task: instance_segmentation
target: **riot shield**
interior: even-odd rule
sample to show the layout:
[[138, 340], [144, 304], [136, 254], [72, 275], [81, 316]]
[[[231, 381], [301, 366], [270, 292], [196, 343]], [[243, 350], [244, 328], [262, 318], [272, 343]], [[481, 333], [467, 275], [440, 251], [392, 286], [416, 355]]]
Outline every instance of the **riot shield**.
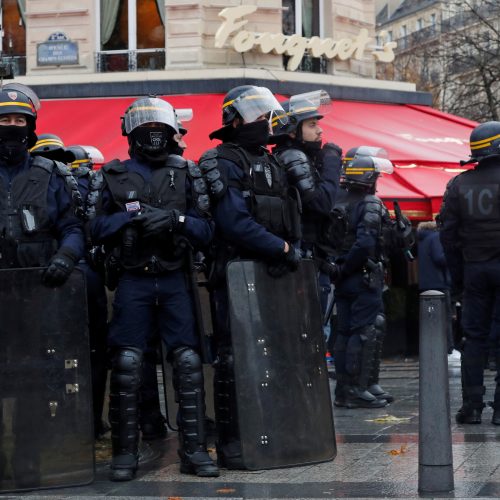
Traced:
[[230, 323], [233, 347], [238, 414], [243, 461], [247, 469], [254, 470], [308, 464], [331, 460], [336, 456], [336, 444], [322, 326], [322, 316], [315, 267], [313, 261], [303, 261], [296, 272], [292, 272], [280, 278], [272, 278], [267, 273], [265, 264], [248, 261], [232, 261], [227, 268]]
[[47, 288], [41, 282], [42, 269], [12, 269], [0, 271], [0, 413], [0, 492], [89, 484], [94, 479], [94, 463], [91, 386], [85, 284], [82, 271], [75, 270], [63, 287]]

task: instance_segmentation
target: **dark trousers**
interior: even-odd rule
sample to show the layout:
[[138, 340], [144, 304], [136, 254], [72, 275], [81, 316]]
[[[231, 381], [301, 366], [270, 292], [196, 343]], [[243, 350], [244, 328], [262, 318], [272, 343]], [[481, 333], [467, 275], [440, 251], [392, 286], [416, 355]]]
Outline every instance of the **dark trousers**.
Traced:
[[[500, 303], [500, 260], [481, 262], [469, 262], [464, 265], [464, 288], [462, 322], [465, 338], [464, 349], [462, 357], [462, 382], [465, 394], [471, 394], [470, 400], [474, 403], [482, 403], [482, 397], [478, 388], [483, 386], [483, 372], [488, 351], [488, 340], [490, 335], [496, 305]], [[500, 353], [500, 343], [497, 339], [495, 349], [498, 360]], [[496, 383], [500, 383], [497, 365], [497, 372]]]

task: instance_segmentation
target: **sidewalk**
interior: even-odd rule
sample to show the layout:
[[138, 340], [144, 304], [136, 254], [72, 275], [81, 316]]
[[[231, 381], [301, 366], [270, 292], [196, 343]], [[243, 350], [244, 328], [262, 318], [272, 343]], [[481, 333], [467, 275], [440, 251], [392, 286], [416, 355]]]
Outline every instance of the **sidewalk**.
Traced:
[[[376, 410], [350, 410], [342, 408], [334, 408], [338, 453], [335, 461], [311, 466], [253, 472], [221, 470], [220, 478], [208, 479], [182, 475], [178, 472], [177, 441], [175, 434], [171, 432], [166, 440], [143, 447], [144, 458], [136, 480], [128, 483], [112, 483], [107, 480], [107, 459], [98, 460], [96, 479], [92, 485], [4, 496], [0, 498], [61, 499], [92, 499], [96, 498], [166, 500], [189, 500], [213, 498], [236, 499], [285, 499], [362, 498], [418, 498], [418, 363], [414, 360], [386, 360], [382, 366], [381, 385], [397, 398], [390, 406]], [[449, 365], [455, 490], [452, 494], [435, 495], [434, 498], [500, 498], [500, 427], [491, 425], [492, 408], [484, 409], [482, 425], [458, 426], [453, 418], [461, 402], [459, 363]], [[486, 370], [486, 402], [493, 398], [494, 372]]]

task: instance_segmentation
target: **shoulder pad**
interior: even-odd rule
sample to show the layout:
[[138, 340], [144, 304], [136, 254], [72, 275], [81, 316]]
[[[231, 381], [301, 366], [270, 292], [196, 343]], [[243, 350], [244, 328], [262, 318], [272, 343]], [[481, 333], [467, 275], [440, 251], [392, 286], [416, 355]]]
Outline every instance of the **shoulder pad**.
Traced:
[[104, 182], [104, 177], [101, 169], [97, 170], [93, 170], [89, 171], [89, 190], [99, 190], [102, 186]]
[[382, 215], [382, 209], [383, 205], [381, 201], [377, 196], [371, 195], [367, 195], [363, 200], [365, 204], [364, 215], [363, 219], [367, 227], [372, 228], [379, 228], [381, 223]]
[[54, 161], [55, 169], [55, 170], [59, 175], [66, 176], [72, 176], [70, 169], [63, 163], [58, 161]]
[[170, 154], [167, 159], [166, 164], [167, 167], [176, 168], [183, 169], [181, 168], [186, 168], [187, 164], [187, 160], [181, 156], [179, 155], [174, 154]]
[[293, 148], [289, 148], [279, 152], [277, 158], [286, 166], [297, 163], [310, 163], [309, 159], [306, 154], [302, 151], [298, 149]]
[[123, 163], [118, 159], [114, 159], [109, 162], [105, 164], [102, 166], [102, 170], [107, 173], [109, 172], [112, 173], [122, 173], [127, 171], [127, 170]]
[[48, 172], [52, 172], [54, 165], [55, 162], [46, 158], [42, 156], [32, 156], [31, 159], [31, 164], [34, 166], [39, 167], [47, 171]]
[[189, 175], [194, 179], [203, 177], [202, 176], [201, 170], [199, 167], [195, 162], [191, 160], [187, 160], [187, 164]]
[[199, 161], [200, 162], [206, 159], [208, 160], [210, 159], [217, 158], [218, 156], [218, 152], [216, 148], [212, 148], [204, 152]]
[[199, 162], [199, 168], [207, 184], [208, 192], [214, 199], [220, 199], [225, 193], [227, 189], [227, 183], [224, 179], [218, 167], [218, 154], [216, 149], [211, 149], [202, 155]]

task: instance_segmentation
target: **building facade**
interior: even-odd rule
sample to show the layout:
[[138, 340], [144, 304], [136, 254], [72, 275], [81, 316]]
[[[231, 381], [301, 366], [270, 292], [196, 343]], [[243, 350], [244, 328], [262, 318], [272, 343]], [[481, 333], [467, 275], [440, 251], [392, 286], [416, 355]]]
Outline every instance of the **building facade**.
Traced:
[[[377, 63], [385, 64], [394, 58], [395, 44], [389, 41], [377, 45], [375, 38], [375, 0], [214, 0], [2, 0], [2, 16], [1, 65], [25, 84], [41, 87], [42, 97], [69, 97], [69, 90], [57, 93], [58, 84], [80, 88], [76, 95], [83, 96], [81, 85], [87, 85], [88, 96], [99, 95], [99, 86], [116, 82], [113, 93], [137, 93], [138, 83], [163, 80], [190, 80], [203, 82], [223, 77], [243, 78], [250, 75], [255, 78], [337, 85], [413, 92], [412, 84], [385, 82], [381, 84], [375, 79]], [[124, 82], [136, 82], [127, 90], [122, 89]]]

